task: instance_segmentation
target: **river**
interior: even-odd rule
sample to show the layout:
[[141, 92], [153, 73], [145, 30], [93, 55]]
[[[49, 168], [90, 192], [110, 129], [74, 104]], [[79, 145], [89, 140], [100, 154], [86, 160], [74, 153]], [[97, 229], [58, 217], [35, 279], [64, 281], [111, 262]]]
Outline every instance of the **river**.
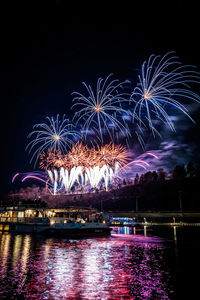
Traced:
[[123, 299], [199, 299], [199, 280], [200, 228], [157, 227], [153, 229], [148, 227], [140, 228], [114, 227], [109, 237], [104, 237], [81, 239], [60, 239], [24, 234], [0, 233], [0, 299], [110, 299], [114, 300]]

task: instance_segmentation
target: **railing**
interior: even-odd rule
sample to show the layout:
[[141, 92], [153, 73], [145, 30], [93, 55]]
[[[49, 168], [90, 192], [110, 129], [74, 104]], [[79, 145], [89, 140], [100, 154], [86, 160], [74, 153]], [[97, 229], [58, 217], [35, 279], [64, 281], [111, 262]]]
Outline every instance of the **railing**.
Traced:
[[49, 223], [49, 218], [30, 217], [0, 217], [0, 222], [5, 223], [3, 222], [11, 223], [15, 222], [16, 223], [33, 223], [31, 224], [40, 223]]
[[17, 205], [11, 205], [11, 204], [7, 206], [4, 204], [3, 206], [0, 202], [0, 211], [14, 210], [16, 211], [20, 210], [19, 211], [27, 209], [39, 209], [43, 210], [44, 209], [48, 209], [48, 207], [46, 206], [40, 206], [39, 204], [29, 203], [25, 203]]

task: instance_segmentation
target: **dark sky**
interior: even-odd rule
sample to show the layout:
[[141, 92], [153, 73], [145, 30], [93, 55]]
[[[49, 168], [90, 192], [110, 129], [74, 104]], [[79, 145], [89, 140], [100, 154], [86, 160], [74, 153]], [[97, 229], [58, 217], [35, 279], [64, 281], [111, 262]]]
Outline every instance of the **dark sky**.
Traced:
[[[80, 90], [82, 81], [93, 84], [99, 76], [104, 77], [113, 72], [116, 78], [123, 80], [134, 76], [134, 69], [140, 67], [142, 62], [152, 54], [163, 54], [174, 49], [183, 63], [196, 65], [200, 70], [199, 22], [196, 16], [196, 9], [188, 1], [187, 6], [178, 1], [174, 4], [169, 5], [169, 1], [160, 3], [158, 7], [143, 6], [139, 7], [129, 7], [121, 4], [117, 13], [114, 9], [104, 10], [105, 15], [96, 7], [99, 13], [97, 18], [96, 9], [86, 14], [80, 10], [79, 14], [75, 8], [70, 10], [66, 1], [40, 1], [38, 5], [27, 1], [31, 5], [27, 6], [17, 4], [5, 7], [0, 10], [0, 34], [1, 44], [0, 48], [1, 74], [1, 149], [2, 153], [1, 174], [1, 191], [6, 192], [12, 188], [10, 183], [12, 175], [16, 172], [24, 172], [32, 170], [32, 166], [28, 163], [30, 158], [25, 151], [27, 136], [34, 124], [42, 121], [44, 117], [53, 115], [57, 113], [71, 115], [70, 108], [72, 99], [71, 92]], [[195, 142], [199, 142], [199, 132], [196, 128], [193, 133]], [[87, 24], [88, 21], [100, 21], [96, 24]], [[198, 121], [198, 113], [194, 116]], [[114, 23], [108, 23], [111, 19]]]

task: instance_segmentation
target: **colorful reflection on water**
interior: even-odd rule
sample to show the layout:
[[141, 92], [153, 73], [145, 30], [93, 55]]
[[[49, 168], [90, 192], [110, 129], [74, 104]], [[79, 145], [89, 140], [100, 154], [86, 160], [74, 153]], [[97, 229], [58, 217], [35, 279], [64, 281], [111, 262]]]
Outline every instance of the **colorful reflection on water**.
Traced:
[[0, 298], [4, 299], [23, 299], [132, 299], [171, 299], [170, 276], [165, 260], [165, 251], [166, 247], [163, 239], [156, 237], [149, 236], [143, 232], [139, 233], [133, 228], [125, 227], [127, 228], [114, 228], [111, 237], [73, 240], [36, 237], [29, 235], [21, 235], [6, 233], [0, 235]]

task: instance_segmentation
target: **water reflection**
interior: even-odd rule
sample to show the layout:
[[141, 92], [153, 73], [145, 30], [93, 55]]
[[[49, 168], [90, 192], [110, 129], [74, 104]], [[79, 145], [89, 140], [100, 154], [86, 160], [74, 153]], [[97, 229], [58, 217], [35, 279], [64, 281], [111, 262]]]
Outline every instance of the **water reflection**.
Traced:
[[174, 236], [174, 240], [177, 241], [177, 237], [176, 226], [173, 226]]
[[10, 243], [10, 235], [6, 233], [6, 234], [3, 235], [1, 241], [2, 241], [1, 244], [1, 257], [2, 261], [1, 266], [1, 274], [2, 278], [4, 278], [7, 270], [7, 265], [8, 255], [7, 255], [9, 251]]
[[13, 255], [12, 261], [13, 265], [13, 268], [15, 268], [15, 267], [18, 262], [19, 257], [21, 249], [22, 241], [22, 236], [20, 235], [16, 235], [14, 239]]
[[0, 263], [0, 282], [2, 289], [0, 296], [11, 299], [15, 299], [21, 295], [28, 299], [170, 299], [169, 273], [164, 261], [165, 247], [161, 238], [147, 236], [147, 232], [142, 234], [137, 234], [137, 230], [128, 226], [127, 228], [115, 228], [111, 237], [105, 238], [98, 238], [77, 240], [51, 239], [36, 238], [30, 235], [20, 235], [2, 234], [0, 237], [1, 258]]

